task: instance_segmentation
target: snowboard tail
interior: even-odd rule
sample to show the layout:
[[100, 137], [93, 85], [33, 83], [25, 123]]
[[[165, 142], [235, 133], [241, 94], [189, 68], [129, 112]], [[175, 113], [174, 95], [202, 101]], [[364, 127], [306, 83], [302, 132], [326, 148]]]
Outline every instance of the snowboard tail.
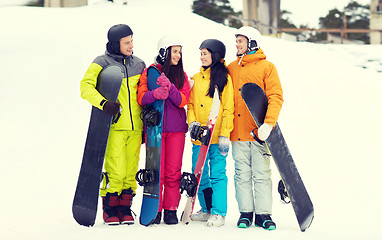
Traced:
[[[93, 106], [92, 109], [89, 125], [82, 161], [76, 189], [72, 207], [73, 218], [81, 225], [86, 226], [93, 226], [95, 222], [97, 211], [100, 184], [105, 153], [110, 128], [113, 116], [110, 115]], [[117, 100], [123, 78], [122, 68], [115, 66], [109, 66], [101, 71], [98, 77], [96, 89], [107, 99], [113, 101]]]
[[[287, 191], [288, 195], [293, 207], [301, 231], [305, 231], [312, 223], [314, 216], [314, 212], [313, 205], [290, 152], [278, 123], [277, 122], [274, 128], [266, 141], [265, 141], [271, 153]], [[260, 126], [263, 124], [267, 110], [268, 100], [263, 90], [257, 85], [253, 83], [245, 83], [241, 89], [241, 93], [246, 105], [257, 125]]]

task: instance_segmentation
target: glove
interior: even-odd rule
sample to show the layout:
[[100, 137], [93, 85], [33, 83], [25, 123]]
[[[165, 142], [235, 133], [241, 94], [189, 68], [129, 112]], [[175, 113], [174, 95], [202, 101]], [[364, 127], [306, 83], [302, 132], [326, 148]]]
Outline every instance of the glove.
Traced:
[[198, 139], [200, 131], [201, 125], [199, 122], [193, 121], [195, 122], [190, 123], [189, 126], [189, 130], [191, 139], [195, 141]]
[[258, 130], [258, 136], [260, 140], [265, 141], [269, 136], [273, 128], [273, 126], [266, 123], [263, 123]]
[[188, 128], [189, 132], [192, 132], [193, 128], [198, 127], [200, 127], [202, 125], [198, 122], [195, 121], [189, 124], [189, 130]]
[[117, 114], [120, 110], [120, 103], [112, 101], [106, 101], [106, 102], [103, 106], [103, 111], [111, 115], [113, 115]]
[[154, 98], [156, 98], [158, 100], [163, 100], [167, 98], [169, 94], [169, 92], [167, 88], [168, 87], [162, 86], [158, 87], [157, 89], [153, 90], [153, 94]]
[[230, 145], [230, 139], [226, 137], [222, 136], [219, 136], [218, 141], [219, 139], [219, 144], [218, 148], [220, 153], [224, 156], [226, 156], [228, 154]]
[[157, 84], [163, 87], [166, 87], [167, 89], [167, 91], [169, 91], [171, 87], [171, 83], [169, 79], [166, 77], [164, 73], [162, 73], [161, 76], [159, 76], [157, 80]]

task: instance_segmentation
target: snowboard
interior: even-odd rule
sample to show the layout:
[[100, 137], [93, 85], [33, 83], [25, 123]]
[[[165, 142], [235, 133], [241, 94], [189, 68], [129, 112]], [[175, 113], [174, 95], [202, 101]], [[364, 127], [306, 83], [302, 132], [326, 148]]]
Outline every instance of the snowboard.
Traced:
[[[83, 156], [76, 189], [72, 207], [73, 218], [81, 225], [86, 226], [93, 226], [95, 222], [97, 210], [100, 184], [105, 153], [111, 124], [114, 117], [93, 106], [92, 108], [87, 136], [84, 149]], [[113, 101], [117, 100], [123, 78], [122, 68], [112, 65], [102, 70], [98, 76], [96, 90], [107, 99]]]
[[[267, 145], [273, 158], [285, 186], [299, 224], [300, 230], [304, 232], [312, 223], [314, 216], [314, 211], [312, 202], [310, 198], [296, 166], [292, 156], [289, 150], [278, 123], [277, 122], [274, 128], [265, 142]], [[253, 83], [245, 83], [241, 89], [241, 93], [246, 105], [257, 125], [260, 126], [263, 124], [267, 110], [268, 100], [262, 88]]]
[[192, 190], [192, 194], [187, 193], [187, 200], [183, 211], [181, 217], [181, 222], [187, 224], [190, 222], [194, 207], [199, 186], [200, 181], [202, 174], [205, 162], [209, 148], [211, 140], [214, 130], [216, 122], [218, 118], [220, 107], [220, 100], [219, 93], [216, 87], [215, 90], [209, 115], [207, 122], [207, 129], [202, 131], [201, 144], [202, 142], [200, 149], [197, 161], [195, 168], [193, 172], [193, 177], [196, 182], [196, 189]]
[[[149, 226], [155, 219], [159, 209], [160, 193], [160, 171], [161, 153], [162, 131], [162, 125], [164, 106], [164, 100], [158, 100], [144, 108], [148, 111], [145, 112], [151, 116], [148, 116], [143, 113], [143, 121], [145, 124], [147, 129], [146, 146], [146, 157], [145, 168], [138, 171], [136, 178], [139, 184], [144, 187], [140, 216], [140, 225]], [[153, 90], [159, 87], [157, 80], [161, 73], [156, 67], [150, 66], [147, 71], [147, 78], [148, 90]]]

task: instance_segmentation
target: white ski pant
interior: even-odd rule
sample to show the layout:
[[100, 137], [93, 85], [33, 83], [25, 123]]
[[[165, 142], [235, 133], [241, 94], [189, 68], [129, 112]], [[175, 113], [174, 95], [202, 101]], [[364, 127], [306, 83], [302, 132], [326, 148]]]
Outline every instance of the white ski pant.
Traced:
[[236, 198], [240, 212], [255, 212], [255, 214], [272, 214], [272, 186], [270, 164], [270, 154], [266, 146], [254, 141], [232, 141], [232, 155], [235, 162], [235, 173], [234, 178], [236, 194]]

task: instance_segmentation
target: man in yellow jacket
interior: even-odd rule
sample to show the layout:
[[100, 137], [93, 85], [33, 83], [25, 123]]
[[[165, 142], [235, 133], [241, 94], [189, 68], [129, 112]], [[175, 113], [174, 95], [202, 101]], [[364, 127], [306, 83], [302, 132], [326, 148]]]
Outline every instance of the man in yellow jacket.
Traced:
[[[133, 224], [134, 220], [130, 209], [132, 201], [137, 185], [135, 179], [135, 175], [137, 171], [142, 137], [143, 124], [140, 118], [141, 108], [137, 101], [137, 90], [139, 78], [145, 67], [145, 63], [140, 59], [133, 55], [133, 33], [130, 27], [124, 24], [119, 24], [110, 28], [108, 32], [108, 41], [105, 54], [97, 57], [90, 66], [85, 74], [80, 84], [81, 97], [89, 101], [93, 106], [98, 108], [111, 115], [120, 114], [118, 120], [111, 125], [105, 156], [105, 171], [102, 188], [100, 194], [103, 200], [103, 216], [105, 223], [110, 225], [119, 224]], [[98, 76], [102, 70], [111, 65], [121, 66], [124, 76], [117, 102], [109, 101], [102, 96], [96, 89], [97, 81]]]
[[[237, 226], [241, 228], [249, 227], [253, 221], [253, 213], [255, 213], [255, 225], [262, 227], [268, 230], [274, 230], [276, 226], [271, 217], [272, 209], [272, 188], [270, 164], [270, 154], [264, 142], [267, 138], [272, 130], [278, 118], [283, 102], [283, 94], [280, 82], [276, 68], [271, 62], [267, 61], [263, 50], [260, 48], [262, 37], [259, 31], [252, 27], [245, 26], [239, 29], [236, 34], [237, 59], [229, 64], [228, 68], [233, 81], [235, 106], [234, 115], [234, 128], [231, 133], [232, 149], [232, 155], [235, 161], [235, 181], [236, 197], [238, 204], [239, 210], [241, 214]], [[264, 91], [268, 99], [268, 108], [263, 125], [257, 126], [246, 107], [240, 93], [241, 87], [248, 82], [257, 83]]]

